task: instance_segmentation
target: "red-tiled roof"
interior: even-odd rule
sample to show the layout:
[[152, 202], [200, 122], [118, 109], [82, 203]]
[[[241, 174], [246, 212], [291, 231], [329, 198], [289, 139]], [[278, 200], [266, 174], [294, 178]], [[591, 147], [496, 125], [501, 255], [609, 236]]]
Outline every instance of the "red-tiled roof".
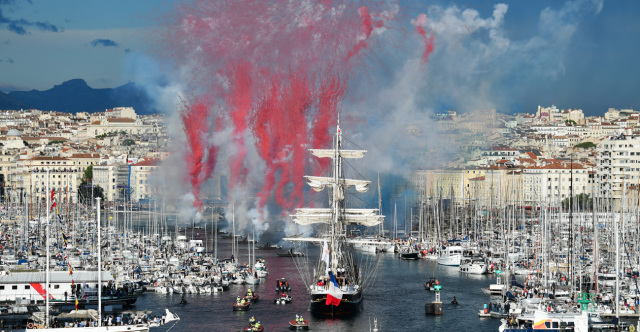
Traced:
[[128, 118], [108, 118], [109, 123], [110, 122], [123, 123], [134, 123], [135, 121], [134, 119]]
[[158, 159], [149, 159], [137, 163], [131, 166], [159, 166], [161, 161]]

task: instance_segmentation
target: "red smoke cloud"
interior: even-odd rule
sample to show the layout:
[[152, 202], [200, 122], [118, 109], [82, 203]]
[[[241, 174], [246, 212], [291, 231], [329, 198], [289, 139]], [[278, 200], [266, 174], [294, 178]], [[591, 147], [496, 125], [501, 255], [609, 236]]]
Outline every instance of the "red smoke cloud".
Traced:
[[[248, 148], [255, 149], [265, 166], [264, 180], [257, 196], [258, 208], [264, 207], [272, 196], [285, 211], [303, 205], [303, 175], [310, 170], [306, 149], [328, 147], [331, 142], [330, 129], [335, 126], [340, 103], [345, 97], [349, 76], [363, 50], [373, 43], [374, 30], [386, 28], [390, 21], [395, 19], [395, 10], [383, 2], [363, 6], [347, 0], [299, 1], [258, 0], [211, 1], [197, 0], [179, 4], [168, 18], [169, 29], [165, 37], [169, 47], [167, 51], [188, 73], [196, 90], [193, 95], [201, 96], [186, 104], [181, 116], [187, 136], [189, 181], [196, 199], [196, 207], [201, 207], [199, 197], [201, 185], [209, 179], [217, 165], [218, 148], [210, 142], [215, 129], [225, 127], [232, 128], [232, 136], [225, 146], [229, 148], [230, 188], [245, 188], [248, 172], [253, 166], [247, 161]], [[330, 160], [319, 160], [318, 168], [326, 168]], [[255, 147], [248, 146], [246, 135], [252, 135]]]
[[422, 56], [421, 61], [423, 65], [428, 62], [429, 55], [433, 52], [434, 48], [434, 35], [428, 35], [424, 28], [427, 22], [427, 16], [423, 13], [418, 16], [418, 17], [415, 23], [416, 27], [416, 31], [420, 34], [425, 44], [425, 49]]
[[195, 197], [194, 206], [199, 209], [203, 206], [199, 196], [202, 183], [208, 179], [213, 172], [218, 152], [218, 148], [208, 142], [213, 128], [209, 125], [212, 118], [209, 106], [205, 99], [200, 98], [189, 104], [184, 102], [180, 116], [183, 123], [183, 127], [187, 138], [188, 150], [186, 158], [188, 169], [188, 179], [191, 185], [193, 193]]

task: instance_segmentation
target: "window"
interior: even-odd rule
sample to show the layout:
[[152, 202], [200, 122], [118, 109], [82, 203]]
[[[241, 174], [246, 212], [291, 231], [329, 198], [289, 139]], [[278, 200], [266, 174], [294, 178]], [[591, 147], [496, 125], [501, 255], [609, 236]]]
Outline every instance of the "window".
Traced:
[[24, 289], [30, 289], [30, 285], [26, 285], [25, 284]]
[[12, 285], [12, 290], [17, 290], [18, 286], [16, 285]]
[[56, 284], [55, 286], [54, 284], [54, 289], [59, 289], [60, 287], [60, 285]]

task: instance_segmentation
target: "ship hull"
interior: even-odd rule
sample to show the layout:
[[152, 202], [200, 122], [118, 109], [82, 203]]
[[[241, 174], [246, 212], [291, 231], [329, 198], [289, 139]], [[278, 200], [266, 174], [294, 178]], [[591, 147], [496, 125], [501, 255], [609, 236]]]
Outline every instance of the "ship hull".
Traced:
[[361, 291], [355, 294], [344, 294], [339, 306], [331, 305], [326, 305], [326, 294], [316, 294], [312, 295], [309, 311], [314, 315], [319, 316], [327, 316], [331, 317], [340, 316], [350, 316], [356, 314], [362, 310], [363, 298]]

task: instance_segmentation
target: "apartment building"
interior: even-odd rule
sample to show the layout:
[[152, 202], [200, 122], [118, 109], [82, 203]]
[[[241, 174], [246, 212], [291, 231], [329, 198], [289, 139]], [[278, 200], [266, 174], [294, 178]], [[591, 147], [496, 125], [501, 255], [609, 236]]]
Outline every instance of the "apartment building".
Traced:
[[599, 193], [600, 197], [609, 197], [619, 201], [622, 197], [624, 188], [637, 184], [640, 178], [640, 136], [622, 135], [613, 136], [601, 141], [597, 148], [599, 156], [597, 160], [597, 173], [599, 184]]
[[160, 160], [154, 159], [149, 159], [130, 165], [130, 179], [131, 201], [137, 202], [141, 200], [150, 198], [158, 193], [158, 183], [153, 181], [153, 177], [158, 175], [160, 168]]
[[112, 201], [124, 199], [127, 191], [128, 191], [129, 173], [129, 168], [127, 164], [123, 163], [113, 163], [106, 165], [98, 165], [93, 167], [93, 178], [94, 184], [99, 185], [104, 191], [105, 201]]

